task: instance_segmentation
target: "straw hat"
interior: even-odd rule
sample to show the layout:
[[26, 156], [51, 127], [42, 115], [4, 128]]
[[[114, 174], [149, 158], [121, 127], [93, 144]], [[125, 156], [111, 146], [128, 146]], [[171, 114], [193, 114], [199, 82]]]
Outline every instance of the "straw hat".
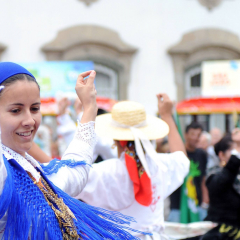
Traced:
[[117, 140], [134, 140], [134, 137], [130, 127], [136, 128], [142, 131], [146, 137], [150, 140], [152, 140], [165, 137], [168, 134], [169, 130], [168, 124], [156, 117], [147, 115], [146, 114], [145, 110], [143, 105], [139, 103], [130, 101], [121, 101], [123, 102], [116, 103], [113, 107], [111, 113], [101, 115], [96, 117], [96, 121], [95, 128], [97, 135], [104, 137], [108, 137]]

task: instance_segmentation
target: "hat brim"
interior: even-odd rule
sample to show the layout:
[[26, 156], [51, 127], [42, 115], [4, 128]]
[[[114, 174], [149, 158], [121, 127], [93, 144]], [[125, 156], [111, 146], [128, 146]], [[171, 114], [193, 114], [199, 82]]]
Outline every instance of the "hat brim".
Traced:
[[[124, 140], [133, 141], [134, 137], [131, 130], [127, 128], [116, 127], [112, 125], [112, 116], [109, 112], [108, 114], [103, 114], [99, 116], [97, 116], [95, 125], [95, 129], [98, 136], [111, 138], [115, 140]], [[160, 119], [156, 117], [148, 115], [147, 118], [146, 122], [147, 122], [146, 126], [141, 127], [137, 128], [142, 131], [149, 140], [152, 140], [162, 138], [166, 136], [169, 132], [169, 127], [167, 123]]]

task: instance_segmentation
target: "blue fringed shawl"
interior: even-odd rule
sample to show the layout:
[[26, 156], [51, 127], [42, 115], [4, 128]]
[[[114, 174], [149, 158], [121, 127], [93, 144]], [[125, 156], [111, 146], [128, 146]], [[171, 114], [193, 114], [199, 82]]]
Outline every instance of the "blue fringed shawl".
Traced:
[[87, 165], [85, 161], [66, 160], [53, 159], [45, 166], [46, 165], [41, 164], [41, 166], [43, 170], [45, 175], [50, 175], [54, 173], [57, 173], [60, 168], [66, 166], [73, 168], [77, 166], [83, 165]]
[[[62, 234], [57, 220], [54, 213], [46, 201], [42, 193], [36, 185], [34, 184], [25, 171], [15, 160], [8, 160], [3, 156], [5, 164], [8, 174], [2, 194], [0, 197], [0, 220], [7, 212], [7, 221], [3, 239], [6, 240], [12, 239], [17, 240], [27, 240], [29, 235], [31, 240], [42, 240], [46, 239], [51, 240], [62, 240]], [[117, 212], [113, 212], [99, 208], [91, 206], [73, 198], [68, 195], [54, 185], [42, 174], [41, 174], [55, 193], [64, 200], [65, 203], [74, 214], [78, 221], [74, 220], [79, 235], [83, 240], [118, 239], [126, 239], [133, 240], [139, 239], [133, 236], [124, 229], [133, 230], [127, 227], [118, 224], [130, 224], [134, 219]], [[134, 230], [132, 231], [139, 232]]]

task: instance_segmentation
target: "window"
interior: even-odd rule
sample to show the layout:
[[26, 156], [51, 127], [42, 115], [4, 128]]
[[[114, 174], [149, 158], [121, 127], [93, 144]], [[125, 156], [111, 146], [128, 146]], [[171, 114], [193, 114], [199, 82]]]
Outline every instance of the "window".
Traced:
[[130, 80], [130, 72], [132, 59], [137, 50], [136, 48], [124, 42], [116, 31], [104, 27], [93, 25], [77, 25], [79, 26], [74, 26], [61, 30], [53, 40], [42, 47], [42, 51], [45, 53], [47, 60], [54, 61], [89, 60], [93, 61], [95, 64], [95, 68], [98, 74], [97, 74], [95, 82], [99, 97], [100, 95], [118, 100], [119, 99], [127, 99], [128, 87]]
[[95, 69], [97, 73], [95, 81], [95, 84], [98, 96], [107, 97], [113, 99], [118, 100], [118, 82], [117, 73], [112, 69], [105, 66], [99, 64], [95, 64]]
[[197, 74], [191, 77], [191, 87], [201, 87], [201, 74], [199, 74], [201, 73]]
[[197, 66], [192, 68], [187, 71], [186, 70], [185, 77], [185, 92], [186, 98], [190, 98], [199, 97], [201, 96], [201, 66]]

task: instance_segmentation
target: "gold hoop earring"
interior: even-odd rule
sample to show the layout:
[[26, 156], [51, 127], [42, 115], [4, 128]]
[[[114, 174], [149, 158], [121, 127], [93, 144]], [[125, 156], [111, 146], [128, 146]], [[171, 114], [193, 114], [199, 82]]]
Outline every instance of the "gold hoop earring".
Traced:
[[222, 167], [225, 167], [226, 163], [226, 161], [224, 161], [221, 163]]

